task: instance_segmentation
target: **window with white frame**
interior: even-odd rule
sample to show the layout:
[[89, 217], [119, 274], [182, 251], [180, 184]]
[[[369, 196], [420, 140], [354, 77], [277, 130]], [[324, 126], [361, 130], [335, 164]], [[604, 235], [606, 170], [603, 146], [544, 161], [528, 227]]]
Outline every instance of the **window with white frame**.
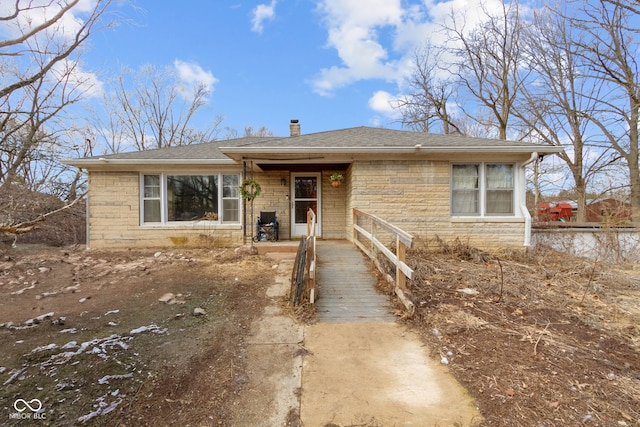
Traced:
[[204, 219], [225, 223], [239, 223], [240, 217], [239, 183], [240, 179], [239, 174], [191, 175], [163, 174], [146, 174], [141, 177], [142, 194], [141, 207], [141, 221], [145, 224], [193, 221]]
[[452, 164], [451, 193], [451, 216], [514, 216], [514, 172], [516, 167], [512, 164], [476, 163], [474, 164]]

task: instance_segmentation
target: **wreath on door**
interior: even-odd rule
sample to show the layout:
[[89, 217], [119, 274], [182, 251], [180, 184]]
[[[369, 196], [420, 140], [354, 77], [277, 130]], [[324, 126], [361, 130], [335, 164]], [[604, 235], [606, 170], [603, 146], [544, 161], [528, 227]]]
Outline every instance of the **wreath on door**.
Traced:
[[243, 181], [242, 185], [240, 187], [240, 194], [245, 200], [250, 201], [261, 194], [261, 187], [259, 183], [252, 179], [248, 179]]

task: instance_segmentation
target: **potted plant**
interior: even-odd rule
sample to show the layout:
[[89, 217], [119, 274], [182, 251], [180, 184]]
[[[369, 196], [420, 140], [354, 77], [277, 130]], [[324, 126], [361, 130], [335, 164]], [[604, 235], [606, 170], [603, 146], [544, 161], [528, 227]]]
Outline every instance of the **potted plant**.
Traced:
[[340, 173], [335, 172], [337, 173], [330, 174], [332, 175], [329, 178], [329, 182], [331, 182], [331, 185], [335, 187], [339, 187], [342, 185], [342, 181], [344, 181], [344, 176]]
[[335, 187], [340, 187], [344, 178], [344, 176], [342, 174], [338, 173], [334, 173], [330, 176], [329, 181], [330, 181], [332, 186]]

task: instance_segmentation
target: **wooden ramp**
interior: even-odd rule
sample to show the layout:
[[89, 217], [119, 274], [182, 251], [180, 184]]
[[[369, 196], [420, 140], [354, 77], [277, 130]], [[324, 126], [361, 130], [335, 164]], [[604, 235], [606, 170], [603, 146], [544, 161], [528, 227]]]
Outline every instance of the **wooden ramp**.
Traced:
[[316, 248], [318, 268], [317, 273], [317, 285], [319, 292], [319, 296], [317, 300], [318, 320], [322, 322], [342, 323], [361, 322], [393, 322], [396, 318], [391, 314], [389, 299], [375, 289], [377, 280], [373, 272], [373, 267], [369, 259], [358, 250], [351, 242], [344, 240], [318, 240]]

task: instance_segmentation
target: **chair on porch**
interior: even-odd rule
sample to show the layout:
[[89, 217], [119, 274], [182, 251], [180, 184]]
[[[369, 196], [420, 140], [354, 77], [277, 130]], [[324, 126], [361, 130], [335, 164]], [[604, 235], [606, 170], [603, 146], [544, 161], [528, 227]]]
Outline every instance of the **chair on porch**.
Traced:
[[256, 235], [254, 238], [255, 241], [265, 241], [269, 240], [274, 242], [278, 240], [278, 231], [279, 225], [276, 216], [276, 212], [272, 211], [261, 211], [259, 216], [257, 217], [256, 228]]

